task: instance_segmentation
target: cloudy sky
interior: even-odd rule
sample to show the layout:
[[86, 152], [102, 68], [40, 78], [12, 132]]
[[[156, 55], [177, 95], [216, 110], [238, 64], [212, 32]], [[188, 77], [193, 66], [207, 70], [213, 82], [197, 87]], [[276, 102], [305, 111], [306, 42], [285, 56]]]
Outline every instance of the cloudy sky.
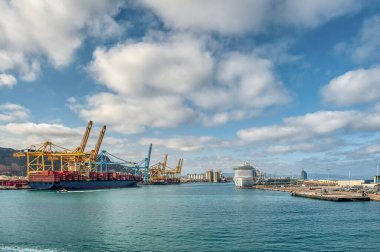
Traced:
[[154, 144], [153, 162], [159, 162], [165, 153], [169, 153], [169, 165], [174, 166], [178, 158], [184, 158], [184, 173], [202, 172], [209, 167], [231, 173], [233, 166], [247, 160], [268, 173], [287, 174], [299, 174], [302, 168], [311, 173], [351, 174], [368, 177], [376, 173], [376, 163], [380, 161], [380, 1], [330, 0], [291, 1], [252, 0], [162, 0], [120, 1], [76, 0], [56, 1], [0, 0], [0, 147], [22, 148], [48, 140], [69, 148], [78, 146], [88, 121], [93, 120], [95, 125], [88, 149], [92, 148], [102, 125], [108, 125], [103, 148], [116, 155], [132, 161], [142, 160], [147, 154], [149, 142]]

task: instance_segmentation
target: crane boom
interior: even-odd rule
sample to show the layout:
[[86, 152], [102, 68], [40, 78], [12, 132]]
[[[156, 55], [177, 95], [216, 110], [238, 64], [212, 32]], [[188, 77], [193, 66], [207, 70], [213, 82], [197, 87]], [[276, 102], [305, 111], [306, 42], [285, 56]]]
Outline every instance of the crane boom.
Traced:
[[105, 134], [106, 130], [106, 126], [104, 125], [102, 129], [98, 138], [98, 140], [96, 144], [95, 149], [91, 151], [91, 154], [90, 159], [95, 160], [96, 160], [98, 153], [100, 149], [101, 144]]
[[181, 159], [183, 158], [179, 159], [178, 164], [176, 171], [176, 172], [180, 174], [181, 172], [183, 163], [183, 159]]
[[152, 150], [152, 144], [150, 144], [150, 145], [147, 158], [146, 159], [145, 167], [148, 168], [149, 168], [151, 156]]
[[164, 175], [166, 172], [166, 168], [167, 164], [168, 154], [166, 154], [164, 158], [164, 161], [162, 167], [162, 171]]
[[79, 152], [84, 152], [87, 142], [88, 141], [92, 126], [93, 122], [91, 121], [90, 120], [85, 131], [85, 134], [83, 136], [82, 141], [80, 145], [76, 150]]

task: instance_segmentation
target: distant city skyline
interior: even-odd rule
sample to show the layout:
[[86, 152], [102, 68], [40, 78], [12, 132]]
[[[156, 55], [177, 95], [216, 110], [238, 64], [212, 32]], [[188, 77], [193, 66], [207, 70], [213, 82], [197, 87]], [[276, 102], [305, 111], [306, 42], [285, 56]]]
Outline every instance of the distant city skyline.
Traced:
[[314, 174], [349, 174], [370, 178], [376, 174], [376, 165], [380, 160], [380, 2], [375, 0], [363, 1], [348, 0], [276, 1], [269, 0], [203, 1], [153, 0], [129, 1], [71, 0], [59, 2], [51, 1], [12, 1], [0, 0], [0, 141], [0, 147], [23, 148], [48, 140], [68, 148], [78, 147], [88, 120], [94, 120], [94, 127], [88, 146], [93, 146], [102, 125], [108, 125], [102, 149], [131, 161], [141, 160], [147, 155], [149, 144], [153, 143], [152, 163], [162, 161], [165, 153], [169, 153], [169, 166], [174, 166], [179, 157], [184, 159], [183, 173], [198, 173], [209, 168], [231, 174], [234, 166], [247, 161], [266, 173], [299, 174], [303, 168], [310, 177]]

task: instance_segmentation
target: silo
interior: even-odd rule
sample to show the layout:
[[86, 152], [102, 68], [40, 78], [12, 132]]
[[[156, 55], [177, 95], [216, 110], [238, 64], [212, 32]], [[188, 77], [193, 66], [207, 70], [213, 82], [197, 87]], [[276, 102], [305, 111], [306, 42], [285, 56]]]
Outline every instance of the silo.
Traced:
[[220, 182], [220, 176], [221, 172], [219, 171], [215, 171], [213, 175], [213, 182], [216, 183]]

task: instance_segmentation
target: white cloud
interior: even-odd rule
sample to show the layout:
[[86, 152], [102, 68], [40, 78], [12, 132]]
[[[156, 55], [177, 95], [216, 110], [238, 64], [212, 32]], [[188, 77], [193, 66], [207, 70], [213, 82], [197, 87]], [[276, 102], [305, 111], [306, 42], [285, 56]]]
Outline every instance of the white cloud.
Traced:
[[29, 115], [29, 110], [22, 106], [18, 104], [8, 103], [3, 103], [5, 104], [0, 104], [0, 122], [9, 122], [22, 121], [28, 119]]
[[261, 45], [257, 45], [253, 50], [254, 55], [258, 56], [257, 57], [269, 59], [273, 61], [273, 62], [277, 64], [288, 63], [296, 61], [302, 58], [302, 56], [300, 55], [293, 55], [288, 53], [288, 51], [291, 45], [294, 44], [294, 39], [284, 37], [279, 40], [275, 41], [274, 43], [270, 43]]
[[358, 61], [362, 61], [370, 59], [380, 59], [380, 14], [365, 21], [358, 35], [359, 39], [354, 44], [353, 54], [353, 58]]
[[193, 110], [185, 106], [181, 97], [173, 96], [142, 97], [138, 96], [134, 97], [119, 95], [108, 93], [100, 93], [95, 95], [86, 97], [85, 105], [78, 105], [76, 101], [72, 99], [69, 105], [73, 111], [77, 113], [82, 118], [88, 120], [92, 120], [109, 125], [112, 130], [126, 134], [143, 132], [145, 127], [164, 128], [173, 127], [186, 122], [195, 116]]
[[13, 87], [17, 82], [16, 78], [12, 75], [6, 74], [0, 74], [0, 87], [2, 86]]
[[355, 34], [351, 40], [346, 39], [336, 44], [334, 48], [335, 53], [339, 55], [347, 55], [353, 59], [357, 63], [379, 62], [380, 56], [380, 15], [376, 15], [369, 18], [365, 19], [359, 31]]
[[325, 102], [344, 106], [351, 105], [374, 102], [378, 101], [380, 98], [380, 67], [376, 66], [369, 69], [359, 69], [347, 72], [333, 79], [325, 86], [321, 90], [321, 94]]
[[109, 49], [99, 48], [94, 52], [94, 58], [88, 68], [99, 83], [110, 89], [115, 93], [104, 92], [86, 97], [82, 103], [73, 98], [68, 101], [70, 108], [82, 118], [94, 120], [109, 124], [113, 130], [124, 133], [135, 133], [144, 131], [146, 127], [159, 128], [168, 128], [189, 123], [200, 123], [207, 126], [221, 125], [230, 121], [246, 119], [259, 115], [264, 110], [274, 106], [288, 103], [290, 98], [280, 81], [275, 77], [272, 62], [251, 54], [245, 55], [231, 52], [218, 59], [214, 58], [211, 51], [207, 50], [207, 41], [203, 39], [198, 39], [188, 34], [181, 33], [172, 35], [154, 42], [146, 38], [141, 42], [120, 44]]
[[129, 95], [141, 95], [147, 92], [150, 94], [173, 94], [183, 94], [193, 90], [207, 81], [210, 73], [213, 66], [213, 62], [209, 53], [202, 48], [202, 44], [194, 38], [186, 36], [175, 36], [172, 40], [162, 43], [142, 42], [133, 44], [121, 44], [109, 49], [99, 48], [94, 51], [94, 59], [90, 65], [90, 69], [98, 81], [103, 83], [108, 87], [114, 91]]
[[[17, 148], [15, 149], [26, 148], [32, 145], [37, 145], [47, 141], [49, 141], [59, 146], [69, 149], [74, 149], [80, 145], [85, 129], [85, 125], [78, 127], [70, 127], [57, 123], [45, 123], [23, 122], [13, 122], [0, 125], [0, 146], [3, 147]], [[114, 150], [113, 154], [119, 154], [117, 155], [126, 154], [125, 149], [132, 149], [132, 144], [126, 138], [117, 138], [109, 136], [107, 131], [102, 143], [102, 149]], [[98, 139], [101, 130], [100, 126], [97, 122], [92, 128], [86, 149], [88, 151], [94, 148]]]
[[265, 141], [270, 140], [285, 139], [289, 139], [297, 137], [299, 132], [297, 128], [296, 127], [288, 126], [268, 126], [266, 127], [251, 128], [247, 129], [239, 130], [237, 133], [238, 138], [244, 141], [249, 142]]
[[160, 2], [148, 0], [144, 0], [143, 2], [152, 9], [170, 26], [180, 29], [197, 29], [209, 31], [219, 31], [225, 33], [232, 33], [249, 30], [250, 29], [261, 29], [257, 23], [266, 18], [266, 12], [269, 7], [265, 0], [254, 1], [240, 1], [236, 2], [226, 1], [217, 1], [213, 0], [209, 1], [179, 1], [165, 0]]
[[265, 108], [270, 106], [288, 103], [290, 99], [280, 81], [277, 80], [273, 73], [273, 65], [271, 61], [265, 59], [259, 58], [254, 55], [243, 55], [239, 53], [232, 53], [219, 62], [216, 72], [216, 78], [219, 85], [206, 85], [197, 92], [194, 93], [193, 100], [199, 107], [206, 109], [213, 109], [223, 111], [236, 108], [243, 109], [258, 109]]
[[46, 141], [50, 141], [61, 146], [72, 149], [76, 147], [75, 144], [80, 145], [81, 137], [84, 131], [84, 128], [71, 128], [64, 126], [60, 124], [44, 124], [46, 123], [39, 124], [28, 122], [26, 123], [11, 123], [0, 125], [0, 146], [14, 148], [18, 149], [41, 143]]
[[292, 25], [300, 27], [315, 27], [327, 21], [336, 17], [344, 15], [354, 11], [360, 8], [361, 3], [359, 1], [353, 0], [348, 1], [344, 0], [333, 0], [335, 1], [327, 0], [297, 1], [289, 0], [283, 2], [283, 6], [278, 10], [280, 12], [278, 20], [279, 23], [284, 22], [288, 25]]
[[143, 138], [139, 140], [140, 144], [142, 144], [147, 145], [151, 143], [155, 146], [161, 146], [165, 147], [169, 149], [174, 149], [180, 151], [186, 152], [199, 151], [205, 148], [208, 145], [218, 140], [214, 138], [209, 136], [196, 137], [192, 136], [182, 136], [184, 137], [174, 138]]
[[288, 0], [289, 1], [259, 0], [255, 1], [243, 0], [237, 0], [233, 1], [225, 0], [211, 0], [207, 1], [197, 0], [189, 1], [167, 0], [160, 1], [150, 0], [144, 0], [143, 3], [154, 11], [158, 16], [162, 18], [166, 25], [179, 29], [186, 29], [206, 31], [214, 31], [228, 34], [241, 33], [249, 31], [258, 32], [264, 32], [272, 25], [303, 27], [314, 27], [331, 19], [351, 12], [360, 7], [357, 1], [353, 0], [318, 0], [303, 2]]
[[237, 137], [242, 141], [246, 142], [285, 141], [289, 142], [298, 141], [303, 141], [342, 132], [350, 132], [354, 133], [361, 132], [369, 132], [378, 131], [380, 128], [380, 114], [376, 112], [368, 113], [353, 111], [319, 111], [314, 113], [310, 113], [303, 116], [285, 118], [283, 125], [278, 125], [262, 127], [258, 127], [239, 130], [237, 133]]
[[288, 153], [293, 152], [314, 152], [319, 150], [320, 148], [320, 146], [310, 143], [299, 143], [301, 144], [285, 145], [274, 145], [266, 148], [265, 151], [269, 153], [280, 154]]
[[366, 152], [371, 154], [374, 153], [380, 153], [380, 144], [373, 144], [375, 145], [371, 145], [366, 148]]
[[[54, 67], [59, 68], [63, 67], [70, 63], [73, 58], [74, 51], [78, 48], [89, 33], [93, 36], [104, 36], [108, 31], [119, 32], [117, 25], [111, 17], [117, 12], [117, 6], [114, 1], [79, 1], [70, 0], [58, 3], [44, 0], [30, 1], [25, 0], [15, 1], [0, 0], [0, 7], [1, 11], [0, 20], [0, 73], [7, 71], [17, 72], [21, 79], [28, 81], [35, 80], [40, 70], [40, 62], [42, 58], [47, 59]], [[101, 29], [95, 27], [100, 27], [105, 28], [106, 32]]]
[[44, 124], [46, 123], [39, 124], [33, 123], [27, 122], [29, 123], [10, 123], [5, 125], [1, 125], [2, 130], [14, 134], [27, 135], [31, 134], [44, 136], [51, 137], [57, 137], [78, 136], [79, 134], [79, 129], [74, 129], [66, 127], [60, 124]]
[[356, 121], [352, 119], [357, 118], [364, 116], [362, 113], [354, 111], [320, 111], [313, 113], [309, 113], [303, 116], [291, 117], [284, 119], [284, 125], [291, 125], [294, 127], [315, 133], [316, 134], [328, 134], [334, 132], [347, 126]]

